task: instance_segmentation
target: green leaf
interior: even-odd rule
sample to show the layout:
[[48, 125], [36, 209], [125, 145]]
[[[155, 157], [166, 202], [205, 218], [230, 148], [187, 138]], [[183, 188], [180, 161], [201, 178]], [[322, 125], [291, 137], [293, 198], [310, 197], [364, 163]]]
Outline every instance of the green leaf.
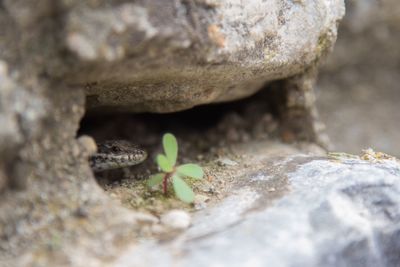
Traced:
[[177, 168], [177, 172], [183, 176], [186, 176], [197, 179], [202, 179], [204, 174], [203, 169], [199, 166], [196, 164], [185, 164], [178, 167]]
[[149, 178], [147, 182], [147, 185], [150, 187], [152, 187], [161, 183], [162, 182], [165, 175], [166, 174], [161, 173], [157, 173], [159, 174], [151, 175]]
[[178, 175], [174, 175], [173, 178], [173, 186], [175, 193], [178, 198], [184, 202], [188, 203], [192, 203], [194, 200], [195, 195], [191, 188], [188, 186], [186, 182], [181, 179]]
[[156, 159], [157, 163], [158, 164], [162, 171], [167, 172], [172, 172], [173, 168], [170, 162], [165, 155], [159, 154]]
[[166, 156], [172, 166], [175, 166], [177, 158], [178, 150], [178, 146], [177, 141], [174, 135], [173, 135], [169, 133], [163, 135], [163, 145]]

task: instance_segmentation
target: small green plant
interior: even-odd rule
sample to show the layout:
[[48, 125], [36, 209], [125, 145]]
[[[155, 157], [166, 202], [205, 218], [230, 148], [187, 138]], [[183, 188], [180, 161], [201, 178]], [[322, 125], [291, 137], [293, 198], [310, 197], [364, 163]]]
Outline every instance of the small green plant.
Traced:
[[172, 181], [173, 188], [177, 197], [184, 202], [189, 203], [194, 202], [194, 193], [190, 187], [183, 179], [187, 177], [197, 179], [202, 179], [204, 173], [202, 168], [196, 164], [184, 164], [179, 166], [175, 166], [176, 164], [178, 152], [178, 146], [177, 141], [174, 135], [168, 133], [163, 135], [163, 146], [165, 154], [160, 154], [156, 157], [156, 161], [158, 165], [162, 172], [151, 176], [148, 181], [148, 186], [152, 187], [161, 183], [162, 183], [162, 186], [164, 194], [167, 194], [167, 190], [168, 184]]

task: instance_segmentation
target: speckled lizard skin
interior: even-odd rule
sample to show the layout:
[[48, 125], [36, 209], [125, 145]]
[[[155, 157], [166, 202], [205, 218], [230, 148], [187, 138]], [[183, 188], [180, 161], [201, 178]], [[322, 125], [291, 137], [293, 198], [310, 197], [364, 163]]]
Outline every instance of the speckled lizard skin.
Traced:
[[99, 172], [114, 169], [127, 167], [131, 166], [136, 165], [144, 161], [147, 157], [147, 153], [130, 142], [125, 140], [111, 140], [101, 143], [97, 143], [98, 151], [89, 158], [90, 166], [94, 172]]

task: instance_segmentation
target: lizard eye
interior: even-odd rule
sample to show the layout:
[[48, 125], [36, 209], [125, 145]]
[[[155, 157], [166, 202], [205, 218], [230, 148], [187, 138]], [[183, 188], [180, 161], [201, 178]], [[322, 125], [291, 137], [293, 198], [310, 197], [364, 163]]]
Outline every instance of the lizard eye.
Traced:
[[113, 153], [114, 152], [119, 152], [120, 150], [118, 147], [114, 146], [112, 148]]

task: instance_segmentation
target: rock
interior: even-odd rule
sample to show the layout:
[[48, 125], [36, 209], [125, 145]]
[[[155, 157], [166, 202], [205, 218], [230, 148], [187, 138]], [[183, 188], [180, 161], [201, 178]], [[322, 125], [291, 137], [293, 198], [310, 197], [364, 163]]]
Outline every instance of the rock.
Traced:
[[171, 210], [161, 216], [161, 223], [167, 227], [174, 230], [183, 230], [189, 227], [191, 222], [191, 218], [189, 214], [186, 212], [182, 210]]
[[207, 203], [206, 203], [210, 198], [208, 196], [199, 194], [196, 194], [195, 197], [194, 204], [194, 208], [197, 210], [205, 209], [207, 207]]
[[220, 166], [234, 166], [238, 165], [238, 162], [232, 160], [228, 158], [224, 157], [224, 158], [217, 159], [219, 160], [217, 161]]
[[[81, 150], [86, 154], [84, 155], [92, 155], [98, 150], [97, 145], [93, 138], [89, 136], [85, 135], [78, 137], [77, 141]], [[76, 155], [78, 154], [77, 152]]]
[[[206, 103], [228, 101], [254, 94], [266, 82], [282, 79], [273, 87], [280, 92], [276, 105], [286, 118], [285, 129], [292, 122], [297, 132], [290, 135], [303, 140], [314, 141], [313, 84], [317, 62], [332, 46], [336, 36], [337, 21], [343, 16], [343, 2], [338, 0], [304, 1], [256, 0], [246, 3], [239, 1], [167, 1], [161, 0], [126, 2], [117, 1], [35, 0], [16, 1], [6, 0], [0, 3], [0, 124], [0, 186], [2, 191], [0, 207], [0, 262], [6, 266], [101, 266], [120, 258], [126, 246], [135, 245], [138, 249], [156, 227], [158, 218], [124, 208], [105, 194], [96, 182], [88, 165], [87, 156], [96, 149], [92, 138], [75, 139], [85, 112], [85, 98], [88, 107], [94, 109], [163, 112], [175, 111]], [[248, 188], [244, 201], [221, 203], [232, 213], [211, 216], [220, 220], [216, 227], [230, 231], [225, 222], [235, 223], [237, 218], [242, 219], [243, 213], [257, 194]], [[172, 229], [187, 229], [191, 222], [190, 216], [181, 210], [163, 215], [163, 223]], [[136, 260], [164, 256], [153, 252], [163, 248], [155, 247], [151, 255]], [[20, 192], [15, 192], [11, 184], [18, 185]], [[278, 189], [272, 193], [277, 196], [283, 192]], [[213, 186], [209, 186], [210, 194], [216, 190]], [[196, 236], [196, 230], [187, 234]]]
[[[247, 180], [247, 187], [237, 187], [229, 196], [213, 207], [195, 214], [191, 228], [176, 241], [160, 245], [145, 243], [140, 245], [134, 250], [129, 250], [130, 257], [137, 259], [140, 255], [142, 265], [168, 266], [173, 263], [178, 266], [258, 266], [398, 266], [400, 259], [400, 244], [398, 238], [400, 231], [400, 163], [393, 160], [383, 160], [378, 163], [356, 159], [346, 159], [342, 161], [318, 159], [307, 157], [293, 157], [276, 163], [262, 171], [266, 175], [274, 174], [280, 177], [287, 177], [286, 189], [280, 188], [287, 192], [279, 197], [271, 198], [272, 193], [265, 189], [272, 179], [262, 179], [255, 181]], [[145, 247], [150, 252], [143, 255], [138, 252], [143, 253]], [[283, 168], [277, 172], [277, 165]]]
[[398, 0], [373, 1], [357, 0], [347, 0], [346, 5], [346, 14], [340, 26], [338, 39], [333, 52], [322, 69], [318, 84], [317, 104], [323, 121], [327, 124], [327, 131], [336, 150], [355, 153], [369, 146], [396, 156], [400, 157], [400, 134], [398, 127], [399, 116], [397, 110], [400, 99], [399, 87], [400, 81], [398, 64], [400, 57], [400, 7]]
[[1, 60], [0, 61], [0, 125], [2, 125], [0, 132], [0, 168], [5, 169], [4, 175], [0, 175], [0, 190], [9, 186], [15, 188], [22, 188], [26, 186], [25, 184], [26, 177], [18, 170], [12, 166], [13, 164], [23, 166], [20, 159], [25, 156], [20, 154], [20, 151], [27, 140], [35, 140], [43, 129], [42, 126], [44, 115], [48, 107], [45, 99], [30, 90], [25, 86], [17, 81], [16, 77], [12, 73], [7, 63]]
[[[351, 0], [346, 2], [346, 14], [340, 28], [340, 35], [334, 52], [324, 68], [326, 70], [336, 70], [345, 66], [350, 69], [355, 65], [362, 67], [370, 66], [371, 67], [378, 66], [394, 68], [396, 65], [397, 60], [400, 56], [400, 50], [396, 44], [399, 42], [400, 34], [399, 35], [400, 8], [397, 0], [386, 0], [381, 3], [374, 1]], [[362, 69], [359, 71], [366, 71]]]
[[65, 7], [62, 41], [71, 55], [71, 65], [63, 76], [72, 85], [85, 88], [88, 108], [100, 110], [121, 110], [139, 112], [171, 112], [190, 108], [196, 105], [215, 102], [224, 102], [246, 97], [258, 91], [265, 83], [299, 74], [315, 65], [321, 56], [331, 49], [336, 37], [337, 23], [344, 14], [344, 6], [342, 1], [332, 0], [322, 0], [317, 5], [311, 0], [283, 2], [279, 0], [265, 1], [257, 0], [249, 2], [235, 1], [200, 1], [166, 2], [162, 0], [145, 1], [141, 3], [120, 3], [116, 1], [106, 5], [100, 4], [90, 4], [80, 1], [60, 1]]
[[139, 224], [143, 225], [147, 224], [151, 225], [155, 225], [160, 222], [159, 221], [158, 218], [152, 215], [145, 213], [140, 213], [138, 212], [134, 214], [135, 222], [136, 220]]
[[[62, 31], [60, 28], [61, 16], [55, 8], [60, 2], [46, 0], [40, 1], [1, 1], [0, 8], [0, 115], [0, 186], [2, 200], [0, 206], [0, 266], [35, 266], [36, 256], [46, 254], [39, 265], [76, 266], [83, 263], [85, 257], [75, 256], [68, 259], [50, 254], [66, 244], [79, 248], [80, 254], [114, 255], [118, 243], [138, 235], [142, 221], [134, 216], [136, 212], [128, 211], [115, 204], [96, 183], [88, 165], [87, 154], [81, 152], [76, 137], [80, 121], [84, 113], [85, 96], [82, 89], [68, 87], [64, 81], [51, 79], [50, 74], [58, 71], [65, 67], [65, 59], [59, 54], [61, 42], [58, 38]], [[108, 244], [106, 250], [103, 244]], [[97, 241], [93, 243], [93, 236]]]

